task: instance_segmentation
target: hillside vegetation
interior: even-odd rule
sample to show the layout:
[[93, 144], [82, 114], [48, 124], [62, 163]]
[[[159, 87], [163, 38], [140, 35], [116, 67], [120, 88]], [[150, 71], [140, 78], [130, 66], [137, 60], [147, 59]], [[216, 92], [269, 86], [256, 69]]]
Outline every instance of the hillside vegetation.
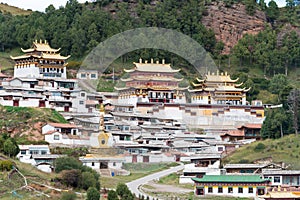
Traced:
[[68, 123], [57, 111], [51, 109], [41, 108], [29, 108], [21, 107], [1, 106], [0, 104], [0, 127], [2, 127], [0, 133], [4, 133], [8, 134], [17, 138], [18, 142], [23, 142], [27, 140], [29, 135], [31, 140], [39, 140], [43, 139], [41, 135], [41, 128], [45, 123], [49, 122]]
[[236, 150], [235, 152], [228, 156], [223, 160], [223, 164], [232, 163], [254, 163], [260, 161], [271, 161], [275, 163], [284, 163], [288, 166], [291, 166], [287, 169], [300, 169], [300, 164], [299, 160], [300, 154], [300, 136], [292, 134], [279, 139], [269, 139], [252, 143], [253, 144], [246, 145]]
[[12, 15], [29, 15], [33, 12], [29, 10], [25, 10], [17, 7], [11, 6], [7, 4], [1, 3], [0, 6], [0, 11], [3, 13], [8, 13]]
[[[18, 198], [22, 196], [23, 199], [44, 199], [46, 196], [40, 196], [37, 192], [33, 191], [25, 190], [19, 190], [14, 196], [11, 192], [25, 185], [24, 178], [17, 173], [12, 173], [12, 171], [0, 171], [0, 178], [1, 182], [0, 193], [0, 199], [14, 199]], [[31, 164], [22, 163], [16, 160], [6, 158], [3, 154], [0, 153], [0, 160], [4, 160], [7, 159], [13, 162], [18, 169], [26, 178], [29, 185], [37, 189], [43, 189], [39, 191], [45, 192], [51, 196], [52, 191], [46, 188], [38, 187], [35, 182], [42, 184], [46, 184], [46, 185], [50, 184], [51, 179], [55, 178], [55, 174], [46, 173], [39, 170], [34, 166], [30, 165]]]

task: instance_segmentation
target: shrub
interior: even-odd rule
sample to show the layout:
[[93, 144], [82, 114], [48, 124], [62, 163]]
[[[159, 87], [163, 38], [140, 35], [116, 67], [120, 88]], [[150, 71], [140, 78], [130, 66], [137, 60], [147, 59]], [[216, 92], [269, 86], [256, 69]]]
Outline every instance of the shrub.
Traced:
[[62, 171], [62, 182], [68, 186], [77, 187], [78, 187], [81, 180], [81, 174], [80, 170], [74, 169], [72, 170], [66, 170]]
[[79, 169], [82, 167], [82, 163], [78, 160], [76, 158], [70, 157], [59, 157], [61, 158], [57, 158], [55, 162], [55, 167], [56, 165], [55, 171], [58, 173], [64, 170]]
[[83, 172], [81, 178], [81, 183], [80, 187], [85, 190], [86, 190], [91, 187], [96, 187], [96, 183], [97, 181], [92, 173], [88, 172]]
[[249, 163], [249, 160], [245, 159], [241, 159], [239, 162], [240, 164], [244, 164]]
[[100, 199], [100, 195], [99, 191], [95, 188], [94, 187], [90, 187], [87, 191], [87, 200], [98, 200]]
[[61, 200], [75, 200], [77, 197], [75, 193], [73, 192], [64, 192], [62, 195]]
[[267, 147], [262, 143], [258, 143], [255, 148], [254, 150], [257, 151], [261, 151], [265, 149]]
[[119, 200], [118, 196], [116, 192], [117, 191], [111, 190], [108, 192], [108, 198], [106, 199], [111, 200]]
[[4, 161], [0, 161], [0, 170], [2, 171], [7, 170], [5, 171], [10, 171], [12, 169], [13, 165], [13, 163], [11, 161], [7, 160], [2, 160]]

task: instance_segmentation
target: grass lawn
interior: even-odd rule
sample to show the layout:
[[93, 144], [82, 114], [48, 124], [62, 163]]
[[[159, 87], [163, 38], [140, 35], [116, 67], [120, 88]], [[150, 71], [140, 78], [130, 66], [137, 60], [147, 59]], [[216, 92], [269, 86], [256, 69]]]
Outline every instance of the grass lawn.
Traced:
[[179, 177], [180, 175], [176, 173], [172, 173], [167, 176], [160, 178], [158, 182], [156, 183], [168, 185], [173, 185], [175, 186], [184, 188], [189, 189], [193, 189], [193, 184], [179, 184]]
[[[253, 144], [246, 145], [238, 149], [233, 153], [225, 158], [223, 161], [224, 164], [229, 163], [252, 163], [257, 160], [264, 159], [271, 159], [273, 162], [278, 163], [284, 162], [285, 164], [289, 165], [289, 169], [300, 169], [300, 164], [299, 160], [300, 154], [300, 137], [293, 134], [284, 137], [280, 139], [269, 139], [252, 143]], [[257, 148], [258, 143], [262, 143], [264, 146], [264, 148]]]
[[153, 173], [167, 169], [170, 167], [179, 165], [177, 164], [179, 163], [153, 163], [155, 164], [149, 163], [126, 163], [125, 165], [124, 163], [124, 168], [132, 173], [128, 176], [124, 176], [104, 177], [100, 177], [100, 181], [102, 189], [103, 188], [116, 188], [117, 184], [120, 183], [126, 183], [137, 179], [148, 175]]

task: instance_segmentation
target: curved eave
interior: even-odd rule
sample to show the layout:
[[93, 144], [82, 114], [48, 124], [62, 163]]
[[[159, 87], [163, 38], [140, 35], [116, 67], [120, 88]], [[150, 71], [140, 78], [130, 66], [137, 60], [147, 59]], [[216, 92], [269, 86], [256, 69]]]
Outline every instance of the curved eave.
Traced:
[[239, 87], [243, 85], [245, 83], [241, 82], [243, 83], [237, 84], [236, 83], [235, 87]]
[[127, 87], [120, 88], [118, 87], [114, 87], [114, 89], [118, 91], [130, 89]]
[[44, 54], [43, 53], [41, 57], [45, 59], [51, 59], [62, 60], [66, 60], [72, 56], [70, 55], [66, 56], [62, 56], [58, 54], [59, 55]]
[[128, 73], [133, 72], [136, 70], [134, 69], [124, 69], [124, 71]]
[[120, 80], [124, 82], [132, 81], [134, 79], [130, 78], [121, 78]]
[[164, 78], [153, 77], [149, 78], [144, 78], [146, 79], [140, 78], [136, 78], [133, 80], [142, 81], [172, 81], [179, 82], [183, 80], [183, 78], [179, 79], [175, 78]]
[[202, 89], [197, 89], [193, 90], [187, 90], [192, 93], [198, 92], [202, 92], [204, 90]]
[[36, 49], [31, 48], [29, 49], [25, 49], [21, 48], [22, 52], [27, 53], [32, 52]]
[[195, 79], [199, 82], [204, 82], [204, 80], [197, 78]]
[[234, 80], [233, 81], [230, 77], [230, 82], [236, 82], [240, 79], [238, 78], [237, 78]]
[[199, 84], [192, 82], [192, 85], [195, 87], [203, 86], [202, 85], [200, 82]]
[[246, 89], [244, 88], [243, 87], [244, 92], [247, 92], [252, 88], [250, 87]]
[[182, 91], [183, 90], [188, 90], [189, 88], [189, 86], [185, 87], [180, 87], [176, 90]]
[[14, 60], [23, 59], [29, 58], [32, 56], [30, 55], [22, 55], [24, 56], [19, 56], [13, 57], [15, 56], [10, 56], [10, 58]]
[[160, 70], [156, 71], [149, 70], [143, 69], [137, 69], [139, 68], [135, 69], [134, 71], [146, 72], [150, 72], [165, 73], [176, 73], [180, 71], [182, 69], [175, 69], [177, 70], [172, 69], [168, 70], [164, 70], [158, 71]]

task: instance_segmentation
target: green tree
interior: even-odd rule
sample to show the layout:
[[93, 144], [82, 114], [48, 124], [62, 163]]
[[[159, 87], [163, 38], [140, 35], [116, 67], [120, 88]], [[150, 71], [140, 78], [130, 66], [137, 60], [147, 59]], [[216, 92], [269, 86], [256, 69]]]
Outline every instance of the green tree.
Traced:
[[111, 190], [109, 190], [108, 193], [108, 198], [106, 199], [111, 200], [119, 200], [118, 196], [116, 192], [117, 191]]
[[60, 172], [63, 170], [80, 169], [81, 169], [82, 165], [82, 163], [80, 161], [73, 157], [60, 157], [55, 160], [55, 172], [59, 173]]
[[252, 15], [256, 14], [255, 13], [256, 7], [256, 2], [252, 0], [245, 0], [244, 2], [246, 6], [246, 10], [247, 14]]
[[81, 175], [81, 171], [77, 169], [73, 169], [71, 170], [64, 170], [60, 173], [63, 173], [61, 174], [62, 178], [62, 182], [68, 186], [71, 186], [75, 188], [79, 186], [82, 179]]
[[3, 149], [4, 153], [10, 157], [13, 157], [17, 155], [19, 151], [18, 145], [17, 145], [15, 140], [13, 138], [9, 138], [4, 142], [3, 147]]
[[129, 190], [126, 184], [122, 183], [119, 183], [117, 186], [116, 191], [118, 195], [122, 198], [124, 195], [124, 194], [128, 192]]
[[271, 0], [268, 4], [267, 12], [265, 13], [267, 13], [267, 17], [268, 17], [271, 23], [275, 22], [273, 21], [276, 20], [279, 15], [279, 10], [278, 6], [274, 0]]
[[265, 1], [263, 0], [259, 0], [259, 4], [258, 2], [260, 8], [262, 9], [260, 10], [266, 10], [267, 7]]
[[126, 184], [122, 183], [120, 183], [117, 185], [116, 192], [119, 196], [120, 196], [122, 200], [134, 200], [134, 195], [131, 193]]
[[87, 191], [87, 200], [98, 200], [100, 199], [100, 195], [99, 191], [95, 188], [94, 187], [90, 187]]
[[268, 109], [267, 111], [266, 118], [263, 123], [263, 125], [261, 131], [261, 137], [265, 139], [268, 138], [273, 138], [273, 139], [282, 137], [282, 136], [290, 133], [291, 124], [290, 123], [290, 117], [288, 113], [282, 108], [277, 108], [273, 109]]
[[278, 98], [278, 102], [276, 103], [283, 103], [283, 102], [286, 98], [288, 94], [290, 89], [288, 80], [286, 76], [282, 74], [277, 74], [279, 75], [275, 75], [270, 81], [269, 90], [270, 91], [274, 94], [276, 94]]
[[298, 134], [299, 124], [300, 105], [300, 89], [293, 89], [290, 93], [288, 97], [288, 101], [289, 111], [292, 115], [292, 117], [293, 127], [296, 135]]
[[85, 190], [86, 190], [90, 187], [96, 187], [96, 185], [97, 181], [92, 173], [88, 172], [83, 172], [81, 176], [81, 182], [80, 187]]

